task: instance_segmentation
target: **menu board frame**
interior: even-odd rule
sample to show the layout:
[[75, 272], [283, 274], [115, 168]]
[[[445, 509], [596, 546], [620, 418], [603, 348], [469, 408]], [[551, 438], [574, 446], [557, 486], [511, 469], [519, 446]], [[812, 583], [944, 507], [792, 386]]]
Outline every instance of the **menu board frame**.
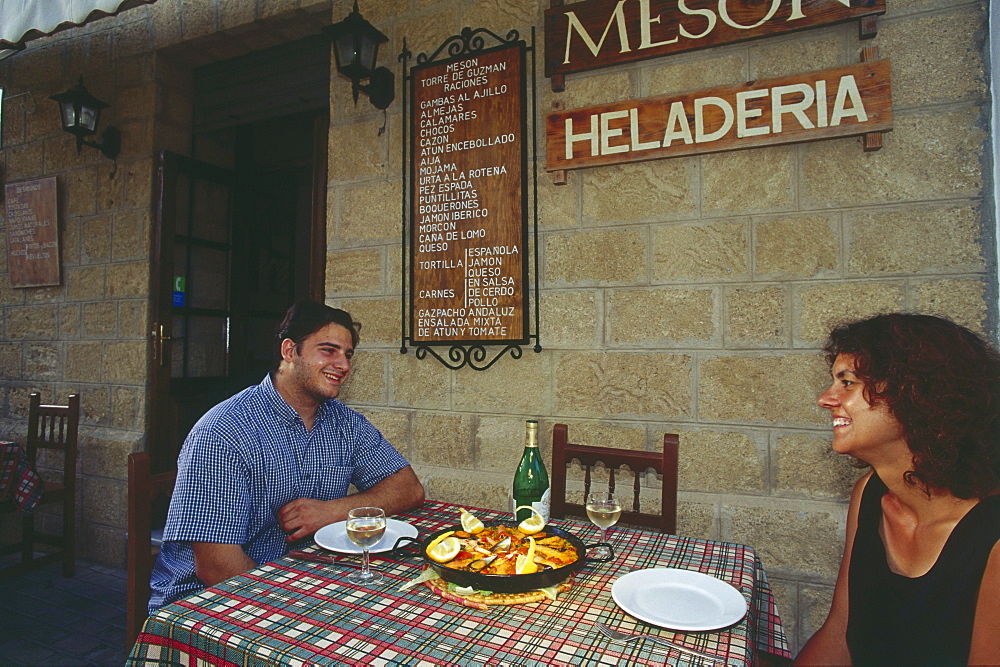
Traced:
[[[522, 356], [522, 347], [534, 342], [534, 351], [541, 352], [538, 338], [537, 160], [529, 158], [536, 154], [534, 28], [530, 44], [515, 29], [502, 38], [484, 27], [449, 37], [430, 55], [420, 53], [409, 70], [411, 54], [405, 46], [399, 58], [403, 65], [402, 354], [412, 345], [419, 360], [431, 355], [450, 368], [485, 370], [508, 353], [513, 359]], [[438, 200], [439, 181], [426, 176], [432, 172], [422, 160], [427, 154], [420, 141], [429, 130], [439, 136], [439, 113], [451, 113], [445, 147], [445, 186], [463, 188], [482, 218], [473, 225], [454, 223], [447, 215], [436, 217], [447, 222], [439, 228], [420, 217], [421, 205]], [[491, 257], [494, 278], [477, 279], [468, 258], [468, 252], [510, 252], [506, 257]], [[487, 113], [496, 109], [488, 103], [473, 98], [505, 94], [493, 83], [503, 82], [518, 98], [496, 101], [507, 113]], [[443, 287], [439, 304], [460, 303], [479, 306], [458, 308], [427, 308], [434, 303], [425, 287]], [[479, 299], [481, 285], [504, 285], [490, 292], [501, 298]], [[500, 164], [483, 164], [480, 156], [489, 155], [510, 158]], [[478, 69], [498, 76], [469, 78]], [[492, 145], [516, 141], [513, 151]], [[504, 346], [492, 357], [486, 346]], [[430, 115], [431, 103], [443, 108]], [[437, 93], [446, 88], [457, 92], [447, 95]], [[466, 267], [455, 253], [464, 252]]]

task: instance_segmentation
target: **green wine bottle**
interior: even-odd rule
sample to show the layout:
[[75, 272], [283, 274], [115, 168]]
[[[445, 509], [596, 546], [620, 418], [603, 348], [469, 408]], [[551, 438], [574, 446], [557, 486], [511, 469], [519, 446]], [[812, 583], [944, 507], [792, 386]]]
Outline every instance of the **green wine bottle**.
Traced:
[[[527, 420], [524, 452], [515, 474], [513, 484], [513, 498], [514, 508], [522, 506], [530, 506], [535, 508], [544, 518], [548, 523], [550, 511], [550, 490], [549, 479], [538, 446], [538, 420]], [[519, 522], [529, 517], [532, 513], [525, 508], [516, 512], [516, 518]]]

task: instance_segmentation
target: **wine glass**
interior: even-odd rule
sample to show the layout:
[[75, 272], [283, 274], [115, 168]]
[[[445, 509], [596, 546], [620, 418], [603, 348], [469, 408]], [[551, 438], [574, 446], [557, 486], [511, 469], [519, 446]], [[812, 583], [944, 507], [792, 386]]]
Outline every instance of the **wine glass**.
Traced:
[[586, 509], [588, 517], [601, 531], [600, 543], [588, 555], [593, 558], [603, 558], [610, 557], [612, 553], [607, 543], [607, 529], [617, 523], [622, 513], [622, 507], [614, 492], [609, 490], [588, 493], [586, 504]]
[[383, 578], [381, 574], [372, 572], [369, 567], [369, 549], [383, 537], [386, 527], [386, 519], [384, 511], [377, 507], [361, 507], [350, 510], [346, 524], [347, 536], [351, 541], [362, 549], [363, 557], [361, 569], [346, 578], [354, 584], [373, 584], [381, 582]]

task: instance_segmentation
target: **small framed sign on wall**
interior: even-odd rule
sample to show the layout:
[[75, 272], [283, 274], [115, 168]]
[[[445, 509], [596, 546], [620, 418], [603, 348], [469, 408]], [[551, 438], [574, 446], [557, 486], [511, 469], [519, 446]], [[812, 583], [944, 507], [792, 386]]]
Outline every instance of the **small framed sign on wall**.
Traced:
[[7, 184], [5, 188], [6, 230], [9, 275], [11, 286], [16, 288], [59, 285], [61, 281], [59, 242], [58, 233], [56, 177], [50, 177], [41, 179]]

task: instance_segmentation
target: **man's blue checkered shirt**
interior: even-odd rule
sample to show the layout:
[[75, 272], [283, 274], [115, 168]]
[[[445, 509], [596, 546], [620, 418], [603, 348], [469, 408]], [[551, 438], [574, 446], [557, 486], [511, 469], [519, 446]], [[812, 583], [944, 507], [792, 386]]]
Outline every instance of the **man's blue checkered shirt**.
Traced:
[[351, 484], [363, 492], [409, 464], [367, 419], [332, 398], [320, 406], [312, 430], [307, 432], [299, 415], [278, 395], [269, 375], [258, 385], [246, 389], [209, 410], [190, 431], [178, 459], [178, 475], [164, 533], [164, 542], [152, 573], [150, 611], [205, 587], [196, 577], [191, 541], [243, 545], [244, 552], [260, 565], [287, 554], [288, 546], [276, 515], [282, 506], [300, 497], [327, 500], [345, 497]]

